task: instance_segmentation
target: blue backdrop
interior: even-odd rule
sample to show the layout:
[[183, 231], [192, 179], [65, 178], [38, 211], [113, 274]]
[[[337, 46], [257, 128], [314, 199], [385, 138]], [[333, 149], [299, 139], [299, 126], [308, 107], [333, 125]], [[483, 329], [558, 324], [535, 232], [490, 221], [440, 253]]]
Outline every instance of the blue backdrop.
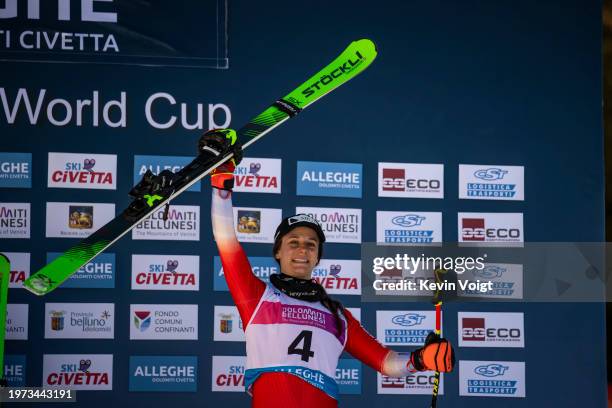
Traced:
[[[0, 85], [12, 99], [20, 88], [70, 100], [89, 98], [96, 89], [104, 99], [118, 99], [121, 91], [127, 92], [127, 127], [93, 126], [87, 118], [82, 125], [53, 126], [44, 117], [32, 126], [22, 108], [12, 125], [0, 114], [0, 151], [32, 153], [32, 189], [0, 188], [1, 202], [31, 202], [31, 240], [2, 239], [0, 249], [11, 252], [30, 252], [32, 272], [46, 264], [46, 252], [62, 252], [76, 240], [45, 238], [45, 202], [110, 202], [119, 210], [128, 204], [127, 192], [133, 184], [134, 155], [193, 156], [200, 130], [189, 131], [177, 125], [165, 130], [152, 128], [144, 118], [145, 100], [155, 92], [166, 92], [188, 105], [222, 103], [231, 108], [231, 125], [238, 127], [328, 62], [353, 39], [372, 38], [378, 46], [379, 58], [364, 74], [272, 133], [247, 151], [247, 156], [282, 158], [282, 194], [235, 194], [234, 203], [239, 206], [282, 208], [283, 215], [292, 214], [297, 206], [362, 208], [363, 212], [363, 241], [376, 241], [376, 210], [399, 211], [410, 209], [443, 212], [443, 241], [457, 241], [457, 212], [523, 212], [525, 241], [604, 241], [603, 148], [601, 113], [601, 5], [599, 1], [429, 2], [403, 1], [334, 3], [319, 1], [292, 3], [274, 0], [265, 2], [231, 2], [228, 15], [229, 70], [123, 66], [2, 62]], [[212, 306], [232, 304], [228, 292], [213, 292], [212, 265], [216, 250], [210, 231], [210, 191], [205, 181], [200, 193], [184, 193], [175, 203], [201, 206], [200, 241], [134, 241], [125, 236], [111, 251], [116, 254], [117, 275], [114, 289], [59, 289], [41, 299], [17, 288], [10, 291], [9, 303], [29, 303], [29, 341], [7, 341], [7, 353], [27, 355], [27, 385], [41, 385], [42, 354], [114, 354], [113, 392], [80, 392], [78, 406], [105, 407], [115, 402], [153, 407], [211, 405], [246, 405], [249, 399], [245, 394], [211, 392], [212, 355], [244, 355], [244, 344], [212, 341]], [[526, 361], [526, 399], [459, 397], [458, 374], [447, 376], [440, 406], [502, 407], [553, 406], [605, 406], [605, 324], [602, 304], [506, 304], [487, 304], [486, 311], [525, 311], [525, 349], [462, 348], [457, 351], [461, 360]], [[115, 340], [44, 340], [44, 302], [115, 302]], [[128, 393], [129, 355], [197, 355], [199, 376], [196, 393]], [[129, 341], [129, 305], [138, 303], [199, 304], [199, 341]], [[48, 152], [84, 152], [117, 154], [117, 190], [87, 190], [46, 188]], [[130, 291], [131, 254], [168, 253], [200, 256], [200, 291]], [[459, 163], [484, 163], [525, 166], [525, 201], [459, 200], [457, 183]], [[445, 199], [399, 199], [377, 197], [377, 162], [444, 163]], [[363, 199], [296, 196], [296, 161], [363, 163]], [[427, 406], [429, 396], [376, 395], [376, 372], [364, 367], [361, 395], [342, 395], [341, 406]], [[375, 333], [376, 304], [360, 303], [359, 297], [337, 295], [348, 307], [361, 307], [364, 327]], [[328, 244], [326, 254], [329, 258], [359, 259], [359, 245]], [[250, 256], [269, 256], [272, 245], [244, 243]], [[457, 311], [484, 310], [482, 305], [445, 305], [446, 316], [456, 316]], [[456, 343], [457, 318], [445, 319], [445, 332]], [[160, 117], [180, 112], [177, 106], [156, 112]]]

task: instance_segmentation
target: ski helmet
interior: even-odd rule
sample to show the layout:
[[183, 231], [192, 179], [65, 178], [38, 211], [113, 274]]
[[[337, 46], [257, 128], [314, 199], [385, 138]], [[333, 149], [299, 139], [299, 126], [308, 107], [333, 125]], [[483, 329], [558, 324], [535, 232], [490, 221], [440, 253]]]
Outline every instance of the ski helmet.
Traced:
[[315, 218], [305, 214], [297, 214], [283, 219], [277, 228], [274, 237], [274, 243], [272, 252], [274, 259], [280, 264], [279, 260], [275, 256], [281, 245], [282, 237], [295, 228], [302, 226], [307, 227], [315, 231], [319, 239], [318, 256], [317, 262], [322, 258], [323, 244], [325, 241], [325, 236], [322, 228], [319, 222]]

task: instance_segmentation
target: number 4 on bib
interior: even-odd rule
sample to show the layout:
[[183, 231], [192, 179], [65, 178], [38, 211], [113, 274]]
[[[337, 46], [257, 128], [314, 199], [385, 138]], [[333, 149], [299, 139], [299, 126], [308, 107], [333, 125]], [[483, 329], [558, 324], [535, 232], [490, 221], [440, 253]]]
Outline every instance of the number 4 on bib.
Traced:
[[[312, 331], [307, 330], [303, 330], [293, 341], [288, 348], [288, 355], [295, 354], [300, 355], [302, 361], [308, 362], [311, 357], [314, 357], [314, 353], [311, 349], [312, 341]], [[297, 347], [303, 342], [302, 349]]]

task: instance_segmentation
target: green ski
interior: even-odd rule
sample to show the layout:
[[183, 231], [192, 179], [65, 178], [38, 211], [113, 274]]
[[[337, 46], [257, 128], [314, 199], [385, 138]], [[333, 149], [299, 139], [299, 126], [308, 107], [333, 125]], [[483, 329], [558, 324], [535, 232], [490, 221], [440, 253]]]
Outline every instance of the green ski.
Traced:
[[[127, 209], [115, 218], [24, 281], [24, 288], [38, 295], [45, 295], [60, 285], [80, 268], [106, 249], [151, 214], [169, 202], [220, 165], [232, 157], [230, 153], [221, 158], [203, 151], [191, 163], [175, 174], [156, 176], [149, 172], [143, 176], [143, 180], [133, 188], [130, 194], [134, 199]], [[302, 110], [356, 76], [368, 67], [376, 57], [377, 53], [374, 43], [366, 38], [353, 42], [332, 62], [290, 93], [278, 100], [240, 129], [236, 131], [244, 149]]]

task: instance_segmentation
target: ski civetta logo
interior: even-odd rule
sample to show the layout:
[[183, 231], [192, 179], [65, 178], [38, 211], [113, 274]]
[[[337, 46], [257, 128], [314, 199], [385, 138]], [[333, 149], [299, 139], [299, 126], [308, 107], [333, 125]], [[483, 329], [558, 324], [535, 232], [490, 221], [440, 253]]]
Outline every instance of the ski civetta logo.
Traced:
[[411, 326], [418, 325], [422, 323], [426, 316], [415, 313], [408, 313], [406, 314], [397, 315], [392, 318], [392, 323], [399, 325], [408, 327]]
[[509, 368], [509, 366], [506, 366], [496, 363], [486, 365], [478, 366], [473, 370], [476, 374], [487, 377], [494, 377], [503, 375]]
[[151, 323], [151, 312], [149, 311], [135, 311], [134, 314], [134, 319], [133, 319], [135, 328], [143, 332], [145, 331], [150, 327]]
[[474, 177], [484, 180], [501, 180], [508, 172], [507, 170], [503, 170], [498, 168], [489, 168], [485, 169], [480, 169], [474, 172]]
[[408, 214], [394, 217], [391, 221], [395, 225], [406, 227], [420, 226], [426, 217], [415, 214]]

